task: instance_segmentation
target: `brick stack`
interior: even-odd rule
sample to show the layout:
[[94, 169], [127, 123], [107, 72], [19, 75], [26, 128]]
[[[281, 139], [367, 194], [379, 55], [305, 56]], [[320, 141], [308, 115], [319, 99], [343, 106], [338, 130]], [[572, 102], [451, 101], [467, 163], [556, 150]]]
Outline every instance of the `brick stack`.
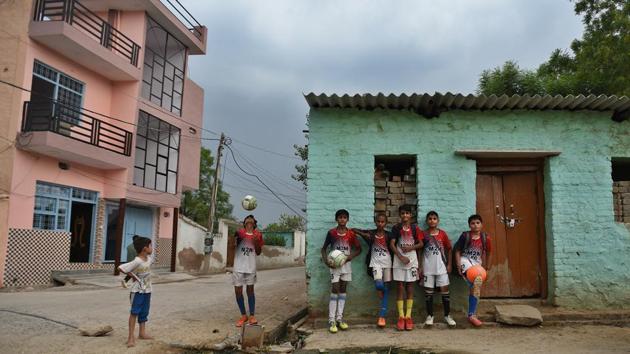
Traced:
[[614, 214], [616, 222], [630, 223], [630, 181], [618, 181], [613, 183], [613, 192]]
[[[414, 168], [409, 168], [403, 176], [398, 175], [390, 176], [386, 173], [376, 173], [374, 178], [375, 194], [375, 202], [374, 211], [375, 215], [384, 211], [388, 218], [388, 226], [390, 227], [396, 223], [400, 222], [399, 213], [398, 209], [401, 205], [408, 204], [412, 206], [414, 216], [416, 215], [417, 201], [416, 172]], [[415, 223], [415, 216], [413, 220]]]

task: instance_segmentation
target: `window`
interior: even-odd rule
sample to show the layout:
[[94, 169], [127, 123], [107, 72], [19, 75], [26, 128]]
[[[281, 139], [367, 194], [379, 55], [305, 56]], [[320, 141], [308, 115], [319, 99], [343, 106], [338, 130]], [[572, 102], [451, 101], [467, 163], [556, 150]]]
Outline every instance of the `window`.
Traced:
[[97, 193], [92, 191], [46, 183], [37, 181], [36, 186], [35, 201], [33, 221], [33, 228], [39, 229], [58, 230], [70, 231], [70, 221], [71, 201], [77, 201], [95, 204], [97, 199]]
[[180, 130], [176, 127], [169, 124], [143, 111], [140, 111], [137, 132], [136, 141], [134, 177], [134, 185], [169, 193], [176, 194], [177, 190], [177, 182]]
[[[374, 175], [375, 197], [374, 214], [385, 213], [390, 227], [400, 221], [398, 208], [402, 205], [410, 205], [414, 216], [417, 212], [417, 202], [416, 161], [415, 156], [407, 155], [389, 155], [387, 156], [375, 156]], [[412, 222], [416, 223], [416, 218], [412, 218]]]
[[142, 96], [143, 97], [176, 114], [181, 116], [184, 82], [184, 78], [186, 59], [186, 47], [152, 19], [148, 17], [147, 24], [147, 28], [143, 71]]
[[[33, 69], [31, 105], [40, 113], [45, 112], [49, 112], [51, 117], [55, 112], [61, 121], [73, 124], [78, 124], [80, 117], [80, 109], [82, 105], [84, 90], [84, 84], [76, 79], [64, 74], [49, 66], [38, 61], [35, 61]], [[54, 102], [58, 103], [56, 112]]]
[[614, 212], [615, 221], [622, 223], [630, 223], [630, 159], [626, 158], [626, 159], [613, 158], [612, 161], [613, 196]]

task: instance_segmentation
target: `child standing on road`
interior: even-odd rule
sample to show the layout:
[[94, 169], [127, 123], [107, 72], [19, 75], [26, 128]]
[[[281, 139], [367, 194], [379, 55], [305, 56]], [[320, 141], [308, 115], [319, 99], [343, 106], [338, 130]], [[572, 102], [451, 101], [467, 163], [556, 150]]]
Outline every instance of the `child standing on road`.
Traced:
[[380, 310], [378, 316], [377, 325], [382, 328], [386, 326], [386, 318], [388, 301], [389, 283], [392, 277], [391, 273], [392, 259], [389, 249], [389, 241], [391, 237], [390, 233], [384, 229], [388, 219], [384, 213], [379, 213], [375, 218], [376, 229], [368, 231], [353, 229], [356, 233], [363, 237], [369, 247], [368, 255], [369, 259], [368, 267], [371, 272], [378, 294], [381, 300]]
[[[236, 322], [236, 327], [242, 327], [247, 322], [250, 324], [256, 324], [255, 311], [255, 300], [254, 285], [257, 281], [256, 264], [256, 256], [261, 254], [262, 248], [264, 244], [262, 233], [257, 229], [257, 222], [253, 215], [248, 215], [243, 222], [244, 228], [240, 229], [235, 233], [236, 247], [232, 280], [234, 286], [236, 301], [240, 311], [241, 315], [240, 319]], [[249, 318], [247, 315], [244, 302], [243, 291], [245, 285], [248, 298], [249, 314]]]
[[[330, 268], [330, 272], [332, 287], [329, 303], [329, 331], [332, 333], [337, 333], [338, 329], [344, 330], [348, 329], [348, 325], [343, 320], [343, 315], [346, 299], [346, 293], [347, 283], [352, 280], [352, 275], [351, 260], [361, 253], [361, 246], [356, 237], [355, 233], [346, 227], [349, 217], [348, 210], [342, 209], [335, 212], [335, 219], [338, 223], [337, 227], [328, 231], [325, 241], [321, 249], [322, 258], [325, 264]], [[347, 257], [345, 262], [340, 268], [335, 268], [328, 261], [328, 256], [329, 248], [342, 251]]]
[[[415, 282], [418, 280], [418, 261], [417, 250], [423, 246], [421, 236], [422, 232], [416, 224], [411, 224], [412, 213], [410, 205], [404, 205], [399, 208], [401, 223], [393, 226], [391, 233], [390, 248], [395, 255], [393, 262], [393, 279], [398, 282], [398, 292], [397, 307], [399, 315], [397, 326], [397, 330], [413, 330], [413, 322], [411, 317], [413, 304], [413, 290]], [[403, 305], [406, 304], [406, 313]], [[406, 302], [402, 300], [406, 298]]]
[[467, 280], [466, 273], [471, 266], [478, 265], [485, 265], [487, 271], [491, 265], [488, 261], [491, 250], [491, 242], [490, 238], [486, 233], [482, 231], [482, 219], [480, 215], [475, 214], [468, 217], [469, 231], [462, 233], [455, 245], [455, 259], [458, 272], [466, 281], [470, 287], [468, 316], [468, 320], [473, 326], [478, 327], [483, 324], [475, 315], [480, 296], [481, 289], [483, 282], [481, 277], [477, 277], [472, 284]]
[[121, 265], [117, 268], [122, 272], [130, 276], [135, 280], [131, 286], [130, 295], [131, 309], [129, 319], [129, 329], [127, 347], [131, 347], [135, 346], [135, 326], [136, 320], [139, 324], [139, 339], [154, 339], [146, 333], [146, 323], [148, 319], [152, 289], [151, 282], [151, 269], [150, 271], [152, 248], [151, 239], [143, 237], [138, 237], [133, 240], [134, 248], [138, 255], [130, 262]]
[[451, 270], [451, 244], [447, 234], [442, 230], [438, 228], [439, 220], [438, 212], [431, 211], [426, 214], [426, 222], [429, 228], [423, 233], [423, 243], [424, 245], [422, 254], [423, 261], [422, 272], [426, 303], [427, 317], [425, 321], [425, 325], [432, 326], [434, 321], [433, 304], [433, 297], [435, 288], [438, 288], [442, 298], [445, 322], [451, 327], [457, 325], [450, 315], [449, 274]]

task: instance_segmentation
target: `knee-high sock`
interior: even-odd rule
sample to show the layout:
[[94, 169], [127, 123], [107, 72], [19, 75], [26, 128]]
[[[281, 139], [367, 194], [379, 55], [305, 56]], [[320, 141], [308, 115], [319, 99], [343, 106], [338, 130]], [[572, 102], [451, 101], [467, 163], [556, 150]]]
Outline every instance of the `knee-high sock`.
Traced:
[[406, 302], [406, 312], [405, 316], [406, 318], [410, 318], [412, 313], [413, 305], [413, 299], [407, 299]]
[[248, 293], [248, 303], [250, 315], [252, 315], [253, 316], [255, 312], [255, 295], [253, 292], [250, 296]]
[[329, 308], [329, 321], [335, 321], [335, 319], [337, 311], [338, 299], [338, 294], [334, 293], [330, 293]]
[[344, 309], [345, 305], [346, 297], [346, 293], [340, 293], [338, 297], [338, 303], [336, 320], [338, 321], [342, 320], [343, 316]]
[[434, 315], [433, 308], [433, 294], [434, 294], [433, 290], [425, 290], [426, 312], [427, 311], [428, 316], [432, 316]]
[[449, 292], [444, 292], [446, 293], [442, 293], [442, 301], [444, 309], [444, 314], [445, 316], [449, 316], [450, 312], [450, 296]]
[[405, 317], [404, 306], [404, 301], [402, 300], [397, 300], [397, 306], [399, 317]]
[[243, 295], [238, 296], [237, 294], [236, 299], [236, 301], [240, 311], [242, 315], [246, 315], [246, 311], [244, 302], [244, 298]]
[[387, 312], [388, 298], [388, 287], [386, 286], [382, 280], [377, 280], [376, 279], [375, 284], [377, 290], [382, 292], [381, 304], [379, 312], [379, 317], [385, 317]]
[[478, 298], [471, 294], [470, 296], [469, 294], [469, 303], [468, 316], [470, 316], [475, 315], [478, 302]]

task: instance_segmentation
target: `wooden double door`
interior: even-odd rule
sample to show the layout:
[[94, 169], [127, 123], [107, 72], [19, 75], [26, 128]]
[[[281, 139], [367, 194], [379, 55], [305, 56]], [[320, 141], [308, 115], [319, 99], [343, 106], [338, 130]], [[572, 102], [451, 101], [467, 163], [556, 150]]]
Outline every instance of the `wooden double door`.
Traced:
[[478, 160], [477, 165], [477, 180], [476, 184], [477, 200], [477, 212], [482, 216], [484, 229], [492, 238], [492, 250], [489, 262], [491, 266], [482, 293], [482, 297], [501, 298], [546, 297], [546, 269], [543, 186], [542, 181], [542, 161], [532, 159], [516, 160]]

